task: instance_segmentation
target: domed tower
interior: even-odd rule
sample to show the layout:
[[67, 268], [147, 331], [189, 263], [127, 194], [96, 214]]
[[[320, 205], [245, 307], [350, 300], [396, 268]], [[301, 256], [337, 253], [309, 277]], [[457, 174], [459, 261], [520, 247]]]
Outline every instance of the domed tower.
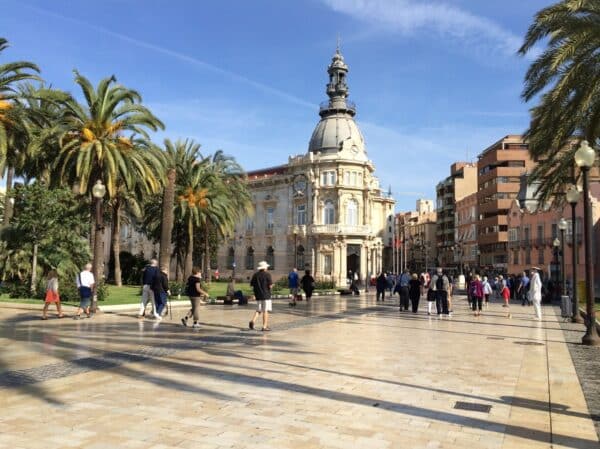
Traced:
[[321, 118], [312, 134], [309, 145], [309, 152], [325, 155], [336, 155], [343, 151], [342, 155], [352, 159], [367, 161], [364, 139], [354, 119], [356, 112], [356, 106], [347, 100], [349, 89], [346, 81], [348, 72], [348, 67], [338, 47], [328, 68], [329, 80], [326, 89], [329, 100], [321, 104], [319, 114]]

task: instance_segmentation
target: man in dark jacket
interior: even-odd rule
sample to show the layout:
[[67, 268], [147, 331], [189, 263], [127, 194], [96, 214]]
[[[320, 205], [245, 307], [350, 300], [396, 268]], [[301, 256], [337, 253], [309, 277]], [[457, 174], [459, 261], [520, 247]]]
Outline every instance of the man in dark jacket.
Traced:
[[145, 315], [146, 307], [148, 302], [151, 302], [152, 308], [151, 312], [153, 315], [156, 308], [154, 298], [154, 294], [151, 287], [154, 280], [158, 272], [158, 262], [156, 259], [152, 259], [149, 264], [144, 268], [142, 278], [142, 294], [138, 318], [143, 318]]
[[384, 272], [381, 272], [376, 281], [376, 301], [380, 300], [384, 301], [385, 297], [385, 290], [387, 286], [387, 280], [386, 276]]

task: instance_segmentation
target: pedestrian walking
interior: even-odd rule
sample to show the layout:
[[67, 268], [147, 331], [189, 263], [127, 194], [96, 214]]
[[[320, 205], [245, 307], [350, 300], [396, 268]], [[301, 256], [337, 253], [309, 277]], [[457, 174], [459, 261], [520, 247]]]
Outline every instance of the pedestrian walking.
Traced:
[[387, 279], [385, 273], [382, 271], [379, 275], [376, 280], [376, 301], [379, 301], [381, 297], [381, 301], [385, 301], [385, 290], [387, 286]]
[[416, 272], [411, 277], [409, 284], [409, 296], [412, 308], [412, 313], [417, 313], [421, 294], [421, 283]]
[[290, 293], [292, 297], [292, 301], [289, 304], [289, 306], [294, 307], [297, 305], [297, 301], [299, 290], [299, 277], [297, 272], [297, 268], [294, 267], [288, 276], [288, 286], [290, 290]]
[[399, 286], [399, 292], [400, 298], [399, 309], [401, 310], [408, 311], [409, 305], [409, 286], [411, 278], [409, 270], [405, 270], [399, 277], [397, 283]]
[[508, 286], [504, 286], [501, 293], [502, 298], [504, 302], [503, 307], [509, 307], [509, 303], [511, 295], [510, 289]]
[[192, 267], [192, 273], [189, 277], [186, 284], [186, 291], [191, 303], [191, 309], [181, 320], [183, 325], [187, 328], [188, 319], [193, 317], [193, 323], [192, 328], [196, 329], [200, 327], [199, 320], [199, 312], [200, 306], [203, 302], [203, 298], [208, 298], [208, 293], [202, 288], [201, 281], [202, 277], [200, 268], [196, 267]]
[[249, 323], [249, 327], [252, 331], [254, 328], [255, 322], [258, 316], [262, 314], [262, 331], [268, 331], [272, 330], [268, 327], [269, 315], [272, 310], [271, 290], [273, 284], [271, 276], [267, 271], [269, 265], [265, 260], [258, 263], [257, 271], [253, 275], [250, 282], [253, 289], [255, 298], [257, 303], [257, 307], [253, 317]]
[[524, 271], [521, 276], [520, 280], [520, 284], [518, 288], [518, 294], [520, 298], [522, 306], [526, 305], [531, 306], [531, 303], [529, 298], [530, 280], [525, 271]]
[[532, 267], [532, 271], [529, 291], [530, 301], [533, 305], [536, 320], [542, 320], [541, 302], [542, 298], [542, 283], [540, 275], [541, 268], [537, 267]]
[[58, 276], [56, 270], [51, 270], [48, 274], [47, 279], [45, 297], [45, 302], [43, 310], [42, 320], [47, 320], [47, 312], [50, 304], [56, 304], [58, 318], [62, 318], [65, 316], [62, 312], [60, 298], [58, 288], [59, 287], [58, 280]]
[[436, 300], [436, 294], [430, 281], [431, 278], [428, 273], [423, 273], [421, 276], [421, 282], [423, 291], [426, 292], [428, 307], [428, 315], [431, 315], [433, 306]]
[[155, 311], [154, 294], [151, 287], [156, 276], [159, 270], [158, 267], [158, 263], [157, 259], [151, 259], [150, 263], [144, 268], [142, 276], [142, 292], [139, 312], [138, 313], [138, 318], [144, 318], [146, 311], [146, 307], [149, 302], [151, 303], [151, 313], [153, 314]]
[[484, 294], [483, 287], [480, 276], [477, 274], [475, 274], [469, 286], [471, 297], [472, 308], [475, 316], [479, 316], [481, 314]]
[[95, 287], [95, 281], [93, 273], [91, 272], [92, 268], [92, 264], [88, 263], [81, 272], [77, 275], [76, 283], [80, 297], [80, 304], [73, 319], [80, 319], [83, 312], [86, 313], [87, 318], [91, 318], [90, 309], [91, 302]]
[[306, 269], [305, 273], [300, 282], [302, 288], [306, 296], [306, 301], [310, 301], [311, 298], [315, 287], [315, 281], [311, 274], [310, 270]]
[[448, 278], [443, 272], [443, 270], [440, 266], [437, 270], [436, 274], [432, 277], [431, 284], [435, 292], [435, 299], [437, 315], [439, 316], [444, 315], [449, 315], [448, 302], [448, 295], [450, 283]]
[[484, 303], [483, 305], [485, 309], [488, 309], [489, 305], [489, 298], [493, 291], [493, 289], [488, 280], [487, 276], [484, 276], [482, 282], [484, 298]]
[[167, 304], [167, 299], [170, 294], [169, 286], [168, 281], [168, 271], [167, 267], [161, 267], [161, 270], [159, 270], [154, 278], [151, 286], [154, 295], [155, 307], [154, 316], [155, 320], [160, 321], [162, 320], [162, 313], [165, 308], [166, 302]]

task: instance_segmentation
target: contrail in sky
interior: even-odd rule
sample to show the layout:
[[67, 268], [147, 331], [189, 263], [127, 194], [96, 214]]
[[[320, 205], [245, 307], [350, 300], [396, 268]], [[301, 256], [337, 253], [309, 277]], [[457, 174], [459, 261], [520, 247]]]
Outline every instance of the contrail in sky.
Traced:
[[128, 36], [118, 32], [113, 31], [107, 28], [40, 8], [19, 2], [19, 5], [43, 15], [49, 16], [90, 28], [102, 33], [132, 44], [142, 48], [148, 49], [187, 63], [194, 66], [222, 75], [231, 79], [248, 85], [262, 91], [304, 107], [312, 109], [316, 109], [318, 106], [298, 97], [256, 81], [250, 79], [242, 75], [216, 66], [191, 56], [160, 46]]

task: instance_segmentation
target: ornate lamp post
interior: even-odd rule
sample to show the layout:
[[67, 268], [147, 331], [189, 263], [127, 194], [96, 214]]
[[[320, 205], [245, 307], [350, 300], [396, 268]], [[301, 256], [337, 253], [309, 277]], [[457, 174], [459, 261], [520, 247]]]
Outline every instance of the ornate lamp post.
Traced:
[[575, 185], [570, 185], [567, 190], [566, 195], [567, 200], [571, 206], [572, 250], [572, 308], [573, 306], [572, 315], [572, 322], [577, 323], [582, 323], [583, 321], [579, 311], [579, 305], [577, 289], [577, 256], [578, 252], [577, 249], [576, 226], [576, 207], [580, 197], [580, 193], [578, 189]]
[[582, 141], [579, 148], [575, 153], [575, 163], [581, 169], [583, 177], [583, 194], [584, 216], [584, 237], [585, 259], [586, 306], [586, 332], [582, 339], [582, 344], [595, 346], [600, 344], [600, 339], [596, 330], [595, 325], [594, 294], [594, 285], [592, 255], [592, 226], [591, 207], [589, 195], [589, 172], [594, 163], [596, 155], [594, 149], [590, 147], [587, 141]]
[[[106, 188], [100, 179], [98, 179], [92, 189], [92, 196], [94, 197], [95, 205], [95, 232], [93, 258], [93, 271], [95, 282], [95, 290], [92, 299], [91, 312], [95, 313], [97, 309], [97, 290], [103, 274], [104, 258], [104, 245], [103, 236], [104, 232], [103, 207], [103, 199], [106, 193]], [[115, 257], [119, 257], [117, 254]]]
[[[553, 244], [555, 259], [555, 265], [557, 268], [557, 272], [558, 272], [556, 277], [557, 283], [560, 283], [560, 281], [562, 274], [560, 271], [560, 262], [559, 258], [561, 243], [561, 239], [560, 241], [557, 237], [553, 240]], [[555, 298], [555, 292], [552, 292], [552, 296], [551, 297], [553, 301]]]
[[560, 218], [558, 225], [558, 229], [560, 230], [561, 252], [561, 295], [566, 295], [566, 278], [565, 247], [565, 232], [568, 226], [567, 222], [564, 218]]

